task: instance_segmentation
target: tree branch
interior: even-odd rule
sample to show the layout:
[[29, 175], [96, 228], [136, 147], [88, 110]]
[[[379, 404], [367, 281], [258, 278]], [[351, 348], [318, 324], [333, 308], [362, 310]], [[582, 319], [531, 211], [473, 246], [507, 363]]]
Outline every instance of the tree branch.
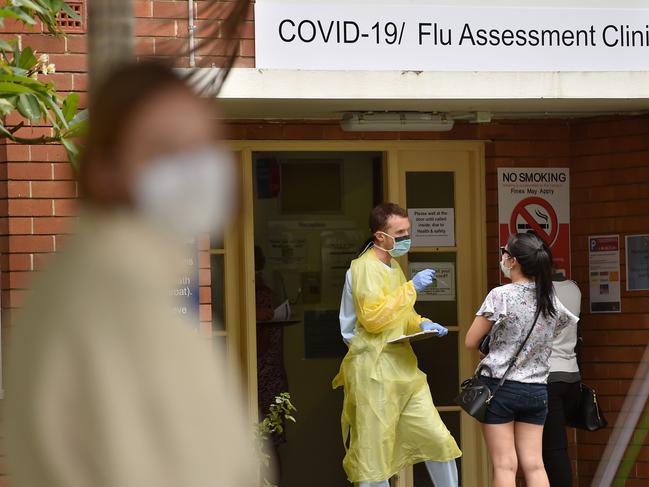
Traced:
[[6, 129], [12, 134], [13, 134], [21, 128], [24, 127], [24, 123], [22, 120], [19, 124], [14, 127], [10, 129]]
[[29, 145], [35, 145], [52, 143], [56, 143], [61, 141], [61, 139], [56, 137], [51, 137], [43, 136], [35, 138], [27, 138], [4, 134], [0, 134], [0, 140], [6, 138], [20, 144]]

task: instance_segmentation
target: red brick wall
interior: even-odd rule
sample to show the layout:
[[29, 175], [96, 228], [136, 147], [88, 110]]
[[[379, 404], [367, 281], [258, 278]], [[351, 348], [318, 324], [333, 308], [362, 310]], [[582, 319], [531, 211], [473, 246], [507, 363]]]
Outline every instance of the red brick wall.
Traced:
[[[187, 0], [169, 1], [134, 0], [136, 52], [140, 58], [150, 57], [175, 59], [174, 64], [184, 67], [189, 66], [188, 49], [188, 4]], [[195, 32], [196, 46], [199, 46], [196, 55], [196, 66], [206, 67], [223, 65], [227, 51], [232, 43], [219, 37], [218, 30], [221, 24], [230, 15], [236, 3], [229, 1], [218, 2], [202, 0], [196, 0], [194, 4]], [[252, 2], [240, 28], [239, 35], [240, 39], [234, 42], [238, 57], [234, 67], [254, 67], [254, 16]]]
[[[582, 319], [583, 338], [582, 369], [584, 380], [598, 391], [609, 424], [614, 424], [639, 362], [649, 341], [649, 291], [626, 292], [625, 275], [624, 235], [649, 232], [649, 116], [623, 119], [596, 119], [575, 123], [572, 130], [571, 201], [573, 274], [583, 292]], [[619, 234], [621, 246], [622, 314], [590, 314], [588, 303], [588, 258], [587, 237], [595, 234]], [[578, 432], [579, 456], [579, 473], [581, 485], [588, 485], [603, 451], [610, 429], [596, 433]], [[649, 441], [646, 440], [626, 486], [649, 485]]]

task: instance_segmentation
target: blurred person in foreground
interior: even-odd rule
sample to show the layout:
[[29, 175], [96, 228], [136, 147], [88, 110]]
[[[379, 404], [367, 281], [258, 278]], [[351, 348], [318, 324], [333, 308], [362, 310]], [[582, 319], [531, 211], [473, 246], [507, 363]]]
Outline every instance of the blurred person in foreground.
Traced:
[[11, 337], [5, 423], [9, 474], [12, 487], [249, 487], [255, 484], [258, 466], [250, 443], [252, 433], [245, 423], [245, 409], [209, 340], [200, 337], [190, 321], [175, 313], [172, 294], [183, 269], [183, 243], [195, 235], [222, 231], [233, 203], [234, 169], [230, 156], [217, 142], [219, 134], [208, 104], [198, 98], [169, 68], [153, 64], [125, 65], [107, 79], [91, 107], [91, 124], [79, 179], [84, 197], [77, 232], [50, 268], [39, 277]]

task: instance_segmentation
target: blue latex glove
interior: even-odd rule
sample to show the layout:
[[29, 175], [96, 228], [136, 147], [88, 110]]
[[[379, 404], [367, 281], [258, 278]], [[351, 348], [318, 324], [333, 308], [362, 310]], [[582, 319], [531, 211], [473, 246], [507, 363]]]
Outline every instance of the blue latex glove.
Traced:
[[416, 291], [418, 292], [422, 291], [432, 284], [433, 280], [435, 279], [436, 271], [432, 269], [424, 269], [413, 276], [412, 281]]
[[438, 334], [438, 337], [442, 337], [448, 334], [448, 329], [440, 324], [429, 321], [424, 321], [420, 324], [420, 328], [425, 331], [437, 330]]

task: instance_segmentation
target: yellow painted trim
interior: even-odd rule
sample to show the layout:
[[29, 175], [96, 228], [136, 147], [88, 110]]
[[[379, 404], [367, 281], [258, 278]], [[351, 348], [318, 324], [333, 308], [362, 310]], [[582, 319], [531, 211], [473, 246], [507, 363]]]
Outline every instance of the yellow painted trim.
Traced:
[[230, 365], [236, 368], [238, 365], [238, 356], [239, 328], [235, 325], [239, 320], [239, 284], [238, 277], [236, 272], [239, 259], [238, 250], [238, 238], [235, 233], [228, 231], [224, 237], [224, 242], [225, 252], [221, 255], [224, 255], [224, 305], [225, 309], [224, 314], [224, 325], [227, 345], [228, 361]]
[[241, 324], [242, 335], [241, 340], [241, 355], [247, 390], [249, 413], [252, 420], [257, 421], [258, 413], [257, 386], [256, 318], [255, 295], [254, 246], [254, 217], [252, 151], [244, 148], [241, 152], [242, 185], [241, 202], [241, 238], [242, 258], [240, 270], [242, 278]]

